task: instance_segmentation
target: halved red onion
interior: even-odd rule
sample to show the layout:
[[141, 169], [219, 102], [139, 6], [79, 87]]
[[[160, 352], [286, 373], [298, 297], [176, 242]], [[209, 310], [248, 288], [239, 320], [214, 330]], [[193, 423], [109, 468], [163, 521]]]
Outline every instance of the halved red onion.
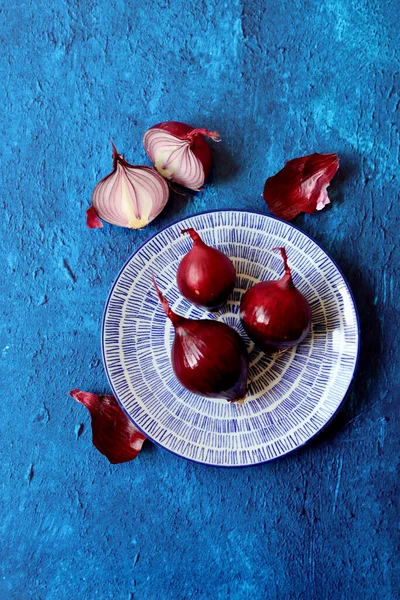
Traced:
[[143, 228], [160, 214], [167, 202], [169, 194], [169, 189], [167, 183], [154, 168], [145, 166], [131, 166], [117, 151], [113, 144], [113, 171], [96, 185], [92, 198], [92, 205], [87, 211], [87, 227], [92, 228], [102, 227], [99, 218], [111, 224], [132, 229]]
[[314, 154], [290, 160], [285, 165], [277, 174], [267, 179], [264, 188], [263, 197], [271, 212], [278, 217], [287, 220], [292, 220], [302, 212], [312, 214], [317, 210], [321, 210], [330, 202], [327, 192], [327, 188], [331, 180], [339, 168], [339, 159], [336, 153], [326, 154]]
[[107, 457], [111, 464], [116, 464], [126, 462], [134, 459], [139, 453], [146, 438], [141, 432], [137, 430], [122, 410], [114, 397], [110, 395], [99, 395], [75, 389], [69, 393], [73, 398], [85, 406], [89, 411], [91, 415], [92, 435], [92, 441], [97, 450]]
[[197, 129], [183, 123], [170, 121], [153, 126], [145, 133], [143, 139], [145, 150], [154, 166], [163, 177], [187, 188], [197, 191], [201, 190], [210, 172], [212, 164], [212, 157], [210, 148], [204, 138], [204, 135], [218, 142], [220, 138], [218, 132], [211, 132], [205, 129]]

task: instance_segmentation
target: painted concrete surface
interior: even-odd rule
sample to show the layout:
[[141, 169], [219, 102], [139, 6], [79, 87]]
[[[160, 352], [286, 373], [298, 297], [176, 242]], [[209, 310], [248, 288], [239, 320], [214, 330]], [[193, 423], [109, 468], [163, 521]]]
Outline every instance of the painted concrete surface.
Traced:
[[[0, 9], [2, 178], [1, 372], [4, 392], [0, 408], [1, 453], [0, 596], [2, 600], [138, 599], [155, 600], [393, 599], [399, 597], [399, 458], [398, 245], [399, 213], [398, 184], [398, 41], [399, 3], [388, 0], [199, 1], [73, 2], [33, 0], [4, 6]], [[339, 152], [342, 167], [330, 190], [332, 206], [318, 215], [298, 217], [294, 223], [317, 239], [339, 263], [353, 288], [361, 318], [362, 347], [359, 371], [343, 411], [320, 437], [294, 455], [261, 467], [231, 471], [193, 465], [148, 444], [135, 462], [113, 467], [92, 447], [88, 413], [67, 395], [73, 387], [102, 392], [108, 389], [100, 358], [100, 321], [108, 289], [123, 262], [140, 242], [173, 220], [205, 209], [240, 207], [268, 212], [260, 196], [265, 178], [279, 170], [287, 159], [313, 152]], [[130, 162], [148, 164], [140, 139], [147, 127], [169, 118], [220, 131], [223, 142], [213, 147], [216, 168], [206, 190], [192, 198], [174, 197], [160, 218], [144, 230], [133, 232], [107, 226], [102, 231], [86, 231], [84, 215], [95, 183], [111, 169], [109, 138]]]

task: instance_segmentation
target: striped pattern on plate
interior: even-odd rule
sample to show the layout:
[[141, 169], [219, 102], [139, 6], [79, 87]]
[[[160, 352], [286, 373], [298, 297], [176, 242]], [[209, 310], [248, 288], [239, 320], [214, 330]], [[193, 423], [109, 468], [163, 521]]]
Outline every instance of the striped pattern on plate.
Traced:
[[[197, 215], [173, 224], [146, 241], [125, 263], [110, 292], [103, 317], [102, 340], [103, 358], [107, 375], [115, 395], [130, 418], [151, 440], [182, 457], [205, 464], [224, 466], [244, 466], [257, 464], [277, 458], [303, 445], [327, 424], [342, 403], [355, 372], [359, 346], [358, 319], [351, 292], [338, 267], [317, 243], [293, 226], [270, 216], [244, 211], [216, 211]], [[222, 400], [199, 397], [185, 390], [175, 378], [169, 359], [174, 330], [162, 310], [151, 283], [153, 273], [175, 312], [191, 318], [215, 318], [234, 326], [245, 339], [249, 350], [251, 386], [247, 401], [240, 407]], [[307, 297], [312, 309], [313, 319], [311, 332], [301, 345], [279, 355], [269, 356], [258, 350], [245, 334], [239, 319], [240, 298], [249, 287], [260, 280], [280, 278], [283, 272], [282, 258], [272, 248], [285, 245], [296, 287]], [[225, 252], [233, 261], [237, 270], [236, 288], [226, 306], [215, 315], [193, 306], [180, 296], [176, 284], [176, 273], [179, 262], [192, 245], [189, 236], [180, 236], [180, 229], [194, 227], [206, 242]]]

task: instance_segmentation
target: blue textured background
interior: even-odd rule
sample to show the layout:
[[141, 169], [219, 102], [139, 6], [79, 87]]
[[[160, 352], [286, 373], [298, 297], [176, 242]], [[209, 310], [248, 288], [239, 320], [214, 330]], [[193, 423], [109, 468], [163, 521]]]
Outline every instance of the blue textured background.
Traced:
[[[36, 0], [0, 9], [1, 65], [2, 204], [1, 237], [1, 370], [3, 393], [1, 405], [0, 600], [137, 599], [141, 600], [390, 599], [399, 598], [399, 427], [398, 278], [399, 199], [395, 173], [398, 163], [398, 42], [399, 2], [370, 0], [193, 1], [173, 0], [87, 3]], [[192, 465], [148, 444], [136, 462], [114, 467], [92, 448], [88, 413], [66, 394], [73, 387], [102, 392], [108, 389], [100, 358], [100, 323], [105, 297], [120, 266], [139, 243], [174, 219], [200, 210], [234, 206], [267, 211], [260, 196], [265, 178], [281, 168], [285, 160], [315, 151], [340, 153], [341, 169], [330, 189], [332, 207], [314, 216], [300, 216], [295, 223], [325, 246], [342, 267], [354, 291], [360, 313], [363, 337], [360, 367], [346, 405], [329, 429], [301, 451], [267, 466], [231, 471]], [[167, 118], [219, 130], [223, 142], [213, 146], [216, 168], [206, 191], [191, 199], [173, 198], [160, 218], [142, 232], [132, 232], [106, 226], [102, 231], [86, 231], [84, 214], [96, 182], [111, 170], [110, 138], [132, 163], [147, 162], [140, 138], [147, 127]]]

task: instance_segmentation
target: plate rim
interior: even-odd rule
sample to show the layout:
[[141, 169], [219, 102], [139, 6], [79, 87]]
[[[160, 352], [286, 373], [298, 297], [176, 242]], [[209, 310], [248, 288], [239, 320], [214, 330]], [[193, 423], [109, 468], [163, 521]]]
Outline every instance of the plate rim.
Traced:
[[[127, 258], [118, 272], [109, 290], [103, 311], [101, 325], [101, 351], [104, 370], [113, 394], [124, 413], [137, 429], [150, 441], [158, 447], [174, 455], [189, 462], [212, 468], [236, 469], [255, 467], [281, 459], [301, 449], [324, 431], [331, 423], [343, 406], [355, 377], [359, 363], [360, 353], [360, 343], [361, 331], [359, 315], [353, 292], [342, 270], [327, 250], [310, 235], [292, 223], [279, 218], [273, 215], [254, 210], [233, 208], [234, 209], [216, 209], [203, 211], [182, 217], [168, 224], [145, 239]], [[228, 212], [236, 212], [253, 214], [280, 222], [300, 232], [317, 245], [331, 261], [340, 274], [345, 284], [351, 298], [356, 318], [357, 336], [357, 351], [352, 375], [346, 390], [341, 401], [334, 412], [325, 424], [309, 438], [298, 446], [279, 456], [249, 464], [239, 465], [214, 464], [196, 460], [182, 455], [164, 446], [145, 433], [137, 424], [122, 404], [114, 387], [109, 373], [105, 356], [104, 339], [106, 313], [115, 287], [126, 266], [139, 251], [144, 246], [155, 237], [167, 229], [183, 221], [202, 215]]]

